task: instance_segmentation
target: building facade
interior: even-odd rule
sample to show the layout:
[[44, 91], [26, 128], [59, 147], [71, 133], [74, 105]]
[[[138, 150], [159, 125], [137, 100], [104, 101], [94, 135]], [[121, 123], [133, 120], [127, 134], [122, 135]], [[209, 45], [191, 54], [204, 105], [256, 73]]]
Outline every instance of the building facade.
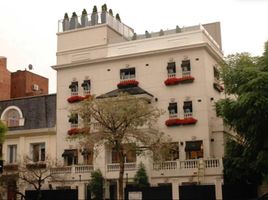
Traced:
[[1, 90], [0, 96], [0, 100], [8, 99], [10, 98], [10, 94], [11, 90], [10, 87], [11, 81], [10, 83], [11, 78], [11, 74], [7, 69], [7, 60], [6, 58], [1, 56], [0, 59], [0, 92]]
[[[90, 170], [101, 169], [105, 179], [105, 198], [116, 198], [117, 184], [119, 166], [111, 148], [105, 146], [95, 159], [89, 159], [88, 155], [79, 146], [75, 141], [66, 141], [70, 129], [81, 126], [79, 120], [69, 120], [71, 110], [76, 103], [76, 99], [82, 99], [90, 93], [100, 97], [110, 97], [116, 93], [118, 85], [123, 84], [136, 83], [136, 92], [149, 95], [153, 105], [167, 112], [159, 118], [157, 126], [159, 130], [171, 136], [176, 145], [176, 149], [166, 162], [156, 163], [150, 158], [131, 155], [125, 164], [125, 183], [132, 183], [139, 162], [144, 162], [152, 186], [164, 184], [172, 185], [172, 191], [173, 199], [179, 199], [180, 186], [190, 184], [213, 185], [217, 199], [222, 199], [221, 185], [223, 180], [223, 171], [222, 161], [224, 146], [224, 135], [222, 121], [216, 115], [214, 108], [214, 102], [221, 98], [222, 87], [219, 82], [218, 75], [218, 64], [223, 60], [223, 54], [221, 50], [220, 23], [214, 23], [181, 28], [142, 35], [136, 35], [131, 28], [115, 19], [111, 15], [106, 15], [105, 19], [98, 22], [87, 21], [87, 24], [75, 21], [68, 23], [60, 21], [59, 27], [63, 27], [57, 34], [58, 38], [57, 51], [57, 65], [53, 67], [57, 72], [57, 158], [65, 163], [66, 168], [56, 172], [64, 174], [69, 169], [69, 186], [73, 188], [79, 188], [79, 199], [85, 199], [85, 189], [90, 177]], [[100, 14], [99, 19], [103, 19]]]

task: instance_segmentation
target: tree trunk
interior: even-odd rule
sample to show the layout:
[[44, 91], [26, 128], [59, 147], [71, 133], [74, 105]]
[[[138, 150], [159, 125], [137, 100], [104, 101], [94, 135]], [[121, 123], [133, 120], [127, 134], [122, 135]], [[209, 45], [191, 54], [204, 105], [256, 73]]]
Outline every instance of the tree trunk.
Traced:
[[119, 200], [123, 200], [124, 189], [123, 187], [124, 171], [124, 155], [123, 150], [124, 149], [120, 148], [119, 153], [119, 163], [120, 167], [119, 176]]

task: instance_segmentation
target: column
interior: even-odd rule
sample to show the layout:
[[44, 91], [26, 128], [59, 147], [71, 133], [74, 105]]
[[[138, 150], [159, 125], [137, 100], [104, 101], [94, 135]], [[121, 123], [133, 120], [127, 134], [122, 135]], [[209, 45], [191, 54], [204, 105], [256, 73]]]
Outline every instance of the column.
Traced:
[[217, 177], [215, 181], [215, 186], [216, 200], [222, 200], [223, 199], [222, 192], [222, 178], [218, 177]]
[[171, 183], [172, 181], [172, 199], [179, 199], [179, 181], [176, 179], [172, 179]]

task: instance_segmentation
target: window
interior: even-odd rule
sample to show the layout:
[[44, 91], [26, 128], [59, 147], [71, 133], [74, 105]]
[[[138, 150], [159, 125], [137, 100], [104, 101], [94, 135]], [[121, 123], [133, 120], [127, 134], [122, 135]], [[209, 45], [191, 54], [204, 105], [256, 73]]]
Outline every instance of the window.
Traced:
[[82, 154], [84, 162], [82, 162], [86, 165], [92, 165], [93, 163], [93, 151], [94, 150], [84, 149], [81, 154]]
[[[124, 152], [125, 156], [125, 163], [129, 163], [136, 162], [136, 151], [132, 149], [129, 149], [130, 150], [126, 150], [126, 152]], [[119, 156], [118, 152], [114, 149], [112, 149], [112, 163], [119, 163]], [[127, 146], [127, 144], [125, 149], [127, 149], [128, 149]]]
[[76, 113], [72, 113], [69, 119], [70, 124], [71, 128], [77, 128], [78, 126], [78, 114]]
[[69, 87], [71, 90], [71, 96], [77, 96], [78, 94], [78, 82], [77, 81], [73, 81], [69, 86]]
[[167, 161], [171, 161], [179, 159], [179, 147], [178, 142], [173, 142], [169, 144], [169, 146], [167, 154], [165, 160]]
[[169, 111], [169, 116], [172, 117], [177, 117], [178, 110], [177, 109], [177, 103], [175, 102], [173, 103], [169, 103], [168, 109]]
[[120, 69], [120, 80], [126, 80], [135, 79], [135, 68], [129, 68], [125, 69]]
[[84, 96], [91, 94], [90, 93], [91, 85], [90, 80], [84, 80], [84, 81], [81, 85], [83, 88], [84, 92]]
[[37, 143], [35, 144], [31, 144], [32, 160], [34, 162], [45, 161], [46, 152], [45, 151], [45, 143]]
[[182, 72], [182, 76], [189, 76], [190, 74], [191, 68], [190, 64], [190, 60], [183, 60], [181, 64]]
[[185, 149], [186, 155], [186, 159], [194, 159], [203, 158], [203, 142], [201, 141], [187, 141], [186, 144]]
[[25, 126], [24, 125], [24, 120], [22, 112], [17, 106], [9, 106], [2, 112], [1, 117], [0, 119], [9, 127]]
[[64, 159], [64, 165], [71, 166], [69, 165], [77, 164], [78, 162], [78, 154], [77, 149], [68, 149], [63, 151], [65, 152], [62, 155], [62, 156]]
[[176, 75], [176, 63], [174, 62], [169, 62], [167, 66], [168, 77], [175, 77]]
[[18, 111], [14, 109], [10, 109], [6, 114], [5, 117], [7, 124], [8, 127], [14, 127], [19, 126], [20, 115]]
[[184, 118], [192, 117], [192, 111], [193, 113], [192, 105], [192, 101], [185, 101], [183, 106], [184, 114]]
[[8, 158], [8, 163], [13, 164], [17, 162], [17, 145], [8, 145], [8, 154], [7, 152], [8, 157], [7, 160]]

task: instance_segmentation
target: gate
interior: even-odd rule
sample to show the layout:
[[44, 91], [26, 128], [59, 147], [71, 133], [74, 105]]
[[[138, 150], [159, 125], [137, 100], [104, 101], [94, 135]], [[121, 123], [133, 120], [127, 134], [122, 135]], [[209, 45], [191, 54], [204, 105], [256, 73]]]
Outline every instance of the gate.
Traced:
[[[60, 190], [42, 190], [41, 193], [42, 197], [41, 200], [50, 200], [54, 199], [63, 200], [78, 200], [78, 190], [74, 189], [66, 189], [62, 190], [62, 189]], [[36, 200], [38, 195], [38, 192], [34, 190], [28, 190], [25, 192], [26, 200]]]
[[248, 185], [244, 184], [237, 185], [231, 184], [225, 184], [223, 185], [222, 186], [223, 200], [246, 200], [253, 199], [257, 198], [257, 187], [256, 185], [246, 184]]
[[180, 200], [205, 200], [203, 199], [210, 200], [216, 200], [215, 185], [181, 185], [183, 186], [179, 186], [179, 194]]

